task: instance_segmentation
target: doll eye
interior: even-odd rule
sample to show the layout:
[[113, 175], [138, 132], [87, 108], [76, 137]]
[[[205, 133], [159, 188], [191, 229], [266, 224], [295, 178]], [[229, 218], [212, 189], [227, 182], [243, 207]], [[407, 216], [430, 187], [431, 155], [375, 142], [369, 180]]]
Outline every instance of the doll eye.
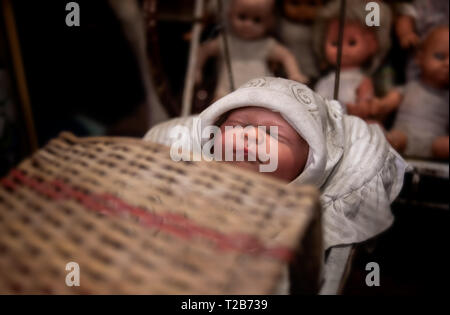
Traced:
[[445, 57], [443, 53], [434, 53], [434, 58], [439, 60], [441, 61], [445, 59]]
[[350, 39], [348, 43], [350, 47], [351, 46], [356, 46], [357, 42], [356, 39]]
[[338, 46], [338, 42], [336, 41], [332, 41], [331, 44], [333, 47], [337, 47]]
[[261, 18], [260, 17], [256, 17], [255, 19], [254, 17], [254, 22], [255, 24], [259, 24], [261, 22]]

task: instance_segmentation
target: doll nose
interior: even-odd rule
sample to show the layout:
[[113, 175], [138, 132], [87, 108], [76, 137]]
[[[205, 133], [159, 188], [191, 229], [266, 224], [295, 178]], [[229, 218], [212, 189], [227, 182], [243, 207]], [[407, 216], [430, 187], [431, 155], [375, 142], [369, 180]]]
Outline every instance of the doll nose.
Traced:
[[243, 25], [247, 28], [252, 27], [253, 24], [251, 19], [246, 19], [243, 23]]

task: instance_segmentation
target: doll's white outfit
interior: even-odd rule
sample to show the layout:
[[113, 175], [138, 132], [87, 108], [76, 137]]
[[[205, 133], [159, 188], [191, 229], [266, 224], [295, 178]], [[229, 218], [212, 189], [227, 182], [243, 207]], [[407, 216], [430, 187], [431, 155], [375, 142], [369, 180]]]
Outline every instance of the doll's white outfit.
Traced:
[[378, 125], [369, 125], [359, 118], [343, 114], [342, 108], [338, 102], [326, 100], [304, 85], [294, 81], [278, 78], [265, 77], [252, 80], [234, 92], [218, 100], [197, 116], [175, 119], [152, 128], [143, 139], [169, 145], [177, 139], [170, 139], [170, 130], [177, 125], [187, 126], [192, 133], [187, 140], [194, 151], [210, 139], [200, 137], [204, 128], [214, 125], [221, 115], [234, 109], [251, 105], [277, 111], [306, 140], [310, 148], [305, 170], [290, 184], [311, 184], [321, 189], [324, 249], [334, 246], [362, 242], [386, 230], [393, 223], [393, 216], [390, 210], [390, 205], [400, 191], [403, 184], [403, 177], [407, 165], [404, 161], [387, 142], [383, 133]]
[[[263, 76], [270, 76], [271, 74], [268, 64], [268, 59], [270, 51], [271, 51], [276, 43], [275, 39], [270, 37], [266, 37], [262, 39], [254, 40], [244, 40], [237, 37], [230, 33], [227, 38], [230, 56], [230, 60], [234, 84], [236, 88], [255, 78]], [[224, 54], [224, 46], [222, 38], [219, 38], [221, 47], [221, 57], [219, 60], [219, 75], [215, 95], [221, 97], [231, 92], [229, 81], [229, 75]]]
[[[338, 100], [345, 109], [345, 104], [355, 104], [356, 102], [357, 90], [360, 85], [365, 77], [365, 76], [362, 70], [358, 68], [352, 68], [354, 69], [341, 70], [340, 75], [340, 79]], [[320, 95], [325, 98], [330, 100], [334, 98], [334, 93], [335, 79], [336, 73], [333, 71], [328, 74], [319, 80], [316, 85], [314, 90]]]
[[319, 71], [313, 48], [313, 42], [312, 38], [313, 32], [313, 26], [299, 23], [292, 22], [286, 19], [282, 19], [280, 25], [280, 37], [282, 41], [294, 55], [303, 74], [310, 78], [317, 78], [319, 75]]
[[404, 154], [411, 157], [428, 158], [432, 156], [432, 143], [438, 137], [448, 135], [449, 115], [449, 90], [439, 90], [426, 85], [420, 81], [414, 81], [407, 84], [404, 90], [404, 97], [397, 114], [393, 129], [402, 131], [406, 134], [408, 139], [406, 148]]

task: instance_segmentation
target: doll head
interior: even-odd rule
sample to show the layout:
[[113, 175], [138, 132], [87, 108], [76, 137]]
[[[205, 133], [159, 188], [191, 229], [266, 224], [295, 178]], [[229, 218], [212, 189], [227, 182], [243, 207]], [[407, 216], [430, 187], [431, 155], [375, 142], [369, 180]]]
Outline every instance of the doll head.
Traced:
[[[342, 69], [355, 68], [359, 68], [367, 63], [375, 54], [378, 48], [378, 42], [376, 36], [373, 31], [370, 30], [357, 21], [346, 21], [344, 27], [342, 46], [342, 54], [341, 65]], [[325, 59], [332, 67], [337, 65], [338, 46], [339, 26], [339, 21], [336, 19], [329, 21], [325, 37], [324, 48]]]
[[[258, 150], [256, 146], [261, 145], [265, 147], [264, 149], [270, 157], [275, 147], [277, 148], [277, 166], [275, 170], [269, 174], [279, 179], [290, 182], [297, 177], [303, 171], [308, 157], [309, 147], [307, 143], [280, 114], [271, 110], [260, 107], [242, 107], [229, 112], [222, 120], [219, 124], [222, 136], [215, 139], [214, 147], [218, 146], [222, 147], [222, 155], [225, 155], [226, 148], [232, 148], [234, 157], [238, 154], [239, 146], [235, 137], [242, 137], [243, 141], [243, 151], [244, 161], [236, 161], [235, 157], [231, 163], [239, 167], [254, 171], [259, 171], [259, 167], [261, 163], [269, 163], [269, 161], [262, 162], [258, 155]], [[275, 137], [269, 131], [271, 126], [276, 126], [279, 131]], [[258, 126], [266, 127], [267, 134], [261, 135]], [[248, 157], [252, 155], [256, 157], [253, 161]], [[236, 129], [235, 126], [242, 127]], [[222, 156], [222, 160], [226, 159]]]
[[285, 17], [293, 21], [300, 23], [305, 23], [305, 24], [313, 22], [317, 14], [318, 9], [320, 8], [323, 2], [322, 0], [283, 0], [283, 12]]
[[431, 86], [439, 89], [448, 88], [449, 82], [449, 27], [448, 26], [439, 26], [430, 31], [421, 44], [418, 50], [416, 59], [421, 69], [421, 77], [422, 81]]
[[[362, 0], [347, 0], [342, 47], [342, 68], [362, 68], [370, 74], [374, 72], [380, 64], [389, 50], [390, 46], [391, 13], [389, 7], [381, 2], [379, 2], [380, 10], [380, 26], [374, 26], [370, 27], [366, 25], [366, 17], [368, 13], [365, 9], [366, 1]], [[330, 66], [336, 66], [337, 62], [339, 29], [339, 16], [340, 12], [339, 1], [333, 1], [320, 10], [314, 29], [314, 44], [316, 52], [323, 63]]]
[[245, 40], [253, 40], [261, 38], [267, 35], [274, 22], [274, 0], [231, 0], [229, 11], [229, 21], [233, 34]]

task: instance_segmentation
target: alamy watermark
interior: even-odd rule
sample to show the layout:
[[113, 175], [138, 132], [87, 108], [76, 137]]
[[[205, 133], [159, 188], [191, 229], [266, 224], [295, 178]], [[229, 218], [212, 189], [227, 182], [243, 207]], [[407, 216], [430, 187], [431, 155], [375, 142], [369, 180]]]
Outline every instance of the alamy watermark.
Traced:
[[70, 287], [76, 286], [80, 286], [80, 267], [78, 263], [74, 262], [69, 262], [68, 264], [67, 262], [65, 269], [70, 272], [66, 275], [65, 281], [66, 285]]
[[70, 12], [66, 14], [66, 17], [65, 22], [68, 27], [80, 26], [80, 7], [78, 3], [76, 2], [70, 2], [66, 4], [65, 10]]
[[[223, 135], [220, 127], [213, 125], [201, 129], [200, 142], [194, 140], [194, 136], [195, 128], [190, 129], [186, 126], [177, 125], [170, 130], [169, 136], [172, 140], [172, 144], [170, 150], [170, 156], [173, 161], [220, 161], [235, 162], [245, 161], [259, 163], [259, 172], [273, 172], [277, 170], [278, 166], [278, 126], [271, 126], [268, 128], [265, 126], [225, 126]], [[193, 127], [198, 126], [199, 118], [193, 119]], [[191, 156], [190, 152], [196, 152]]]
[[366, 17], [365, 21], [367, 26], [371, 27], [376, 26], [380, 26], [380, 7], [378, 3], [376, 2], [368, 2], [365, 7], [365, 10], [369, 12], [366, 16]]
[[371, 262], [366, 265], [366, 271], [370, 271], [366, 276], [365, 281], [367, 286], [371, 287], [375, 286], [379, 287], [380, 285], [380, 267], [378, 263], [374, 262]]

